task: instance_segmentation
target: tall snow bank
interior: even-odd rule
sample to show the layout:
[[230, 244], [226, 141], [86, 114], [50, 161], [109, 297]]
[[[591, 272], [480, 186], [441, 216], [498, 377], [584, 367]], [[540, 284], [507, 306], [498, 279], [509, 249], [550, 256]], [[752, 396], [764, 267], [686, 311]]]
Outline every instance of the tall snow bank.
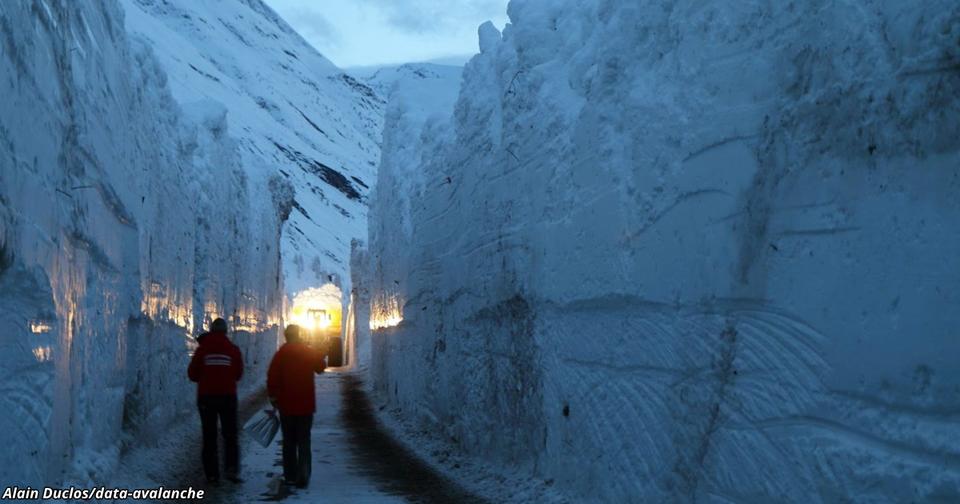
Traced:
[[209, 100], [195, 102], [184, 115], [167, 90], [167, 78], [147, 44], [126, 34], [121, 8], [114, 2], [37, 2], [0, 3], [0, 192], [0, 375], [0, 446], [0, 477], [7, 485], [38, 486], [66, 479], [81, 483], [106, 480], [120, 451], [129, 444], [144, 445], [175, 421], [194, 421], [194, 387], [185, 376], [195, 334], [216, 315], [229, 319], [248, 366], [247, 388], [255, 385], [277, 343], [282, 298], [279, 253], [281, 226], [293, 203], [288, 181], [251, 177], [244, 171], [227, 108]]
[[[352, 245], [351, 272], [352, 289], [345, 348], [349, 354], [356, 355], [356, 363], [368, 365], [371, 357], [370, 328], [396, 324], [400, 316], [399, 309], [401, 300], [398, 296], [399, 281], [381, 282], [375, 291], [371, 291], [373, 279], [399, 278], [398, 273], [407, 269], [405, 252], [409, 252], [413, 236], [413, 222], [410, 218], [415, 207], [419, 206], [426, 186], [432, 183], [424, 177], [419, 156], [422, 145], [438, 143], [449, 134], [449, 117], [456, 101], [463, 69], [459, 67], [417, 63], [382, 69], [366, 80], [373, 88], [389, 97], [384, 120], [389, 126], [384, 129], [382, 139], [383, 151], [391, 154], [381, 158], [377, 177], [388, 177], [378, 187], [382, 188], [371, 196], [370, 214], [376, 216], [393, 215], [389, 220], [382, 218], [369, 222], [371, 245], [356, 239]], [[380, 254], [371, 257], [369, 250], [387, 251], [391, 254], [387, 261], [381, 260]]]
[[492, 25], [480, 28], [482, 53], [469, 62], [452, 119], [419, 125], [388, 114], [379, 179], [370, 220], [370, 294], [375, 312], [381, 299], [401, 300], [403, 323], [373, 333], [372, 377], [381, 397], [470, 456], [531, 471], [582, 502], [952, 501], [960, 498], [960, 450], [957, 446], [960, 373], [956, 365], [960, 263], [960, 176], [960, 8], [953, 2], [726, 2], [531, 0], [509, 4], [511, 21], [499, 40]]

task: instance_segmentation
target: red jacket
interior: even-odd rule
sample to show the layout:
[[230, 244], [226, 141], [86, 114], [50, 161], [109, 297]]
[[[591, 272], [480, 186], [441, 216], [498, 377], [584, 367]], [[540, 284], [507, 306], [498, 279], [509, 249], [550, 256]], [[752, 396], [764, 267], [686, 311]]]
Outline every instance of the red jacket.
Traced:
[[268, 371], [267, 386], [270, 399], [275, 400], [281, 415], [309, 415], [315, 413], [315, 396], [314, 373], [318, 374], [324, 371], [324, 354], [302, 343], [285, 343], [277, 352], [272, 360]]
[[242, 356], [238, 347], [228, 340], [224, 332], [211, 332], [202, 338], [188, 368], [188, 376], [190, 380], [198, 383], [197, 396], [212, 395], [236, 395], [236, 383], [241, 379], [243, 372]]

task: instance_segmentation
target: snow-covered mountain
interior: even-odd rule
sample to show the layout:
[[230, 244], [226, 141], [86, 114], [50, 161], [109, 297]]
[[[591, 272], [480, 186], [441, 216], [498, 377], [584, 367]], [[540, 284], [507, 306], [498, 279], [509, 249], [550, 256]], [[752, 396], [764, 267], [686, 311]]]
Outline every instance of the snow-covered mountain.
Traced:
[[953, 1], [855, 2], [729, 2], [529, 0], [510, 2], [510, 23], [502, 35], [490, 24], [480, 27], [481, 54], [468, 63], [453, 114], [429, 121], [388, 114], [380, 173], [370, 220], [370, 249], [355, 258], [367, 264], [375, 320], [398, 325], [374, 332], [371, 371], [380, 398], [417, 426], [484, 462], [531, 472], [575, 502], [948, 502], [960, 500], [959, 366], [960, 327], [960, 198], [960, 7]]
[[383, 118], [383, 100], [368, 86], [338, 69], [307, 43], [260, 0], [222, 0], [198, 2], [189, 0], [123, 0], [128, 31], [148, 40], [169, 79], [169, 85], [176, 100], [188, 111], [199, 103], [214, 101], [225, 107], [227, 123], [248, 177], [264, 179], [278, 173], [296, 189], [294, 208], [285, 227], [283, 246], [285, 288], [288, 295], [328, 282], [332, 275], [335, 283], [349, 282], [347, 271], [351, 239], [365, 235], [366, 198], [374, 178]]
[[[410, 96], [411, 100], [403, 100], [407, 102], [416, 102], [419, 106], [430, 110], [443, 109], [447, 101], [447, 95], [458, 92], [459, 83], [463, 70], [463, 66], [442, 65], [431, 63], [408, 63], [401, 65], [380, 67], [353, 74], [374, 89], [381, 97], [388, 99], [393, 91], [400, 85], [400, 91], [408, 95], [418, 90], [422, 91], [421, 99], [417, 100], [415, 96]], [[442, 93], [437, 100], [430, 98], [436, 92]]]

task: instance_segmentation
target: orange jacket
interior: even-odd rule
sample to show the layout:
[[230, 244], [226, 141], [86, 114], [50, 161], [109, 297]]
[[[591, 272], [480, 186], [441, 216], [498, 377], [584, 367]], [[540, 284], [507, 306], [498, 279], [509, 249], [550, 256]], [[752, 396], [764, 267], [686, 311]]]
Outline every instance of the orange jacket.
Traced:
[[309, 415], [314, 413], [316, 409], [314, 375], [322, 372], [325, 368], [323, 353], [302, 343], [285, 343], [277, 352], [271, 362], [268, 372], [267, 387], [270, 398], [275, 401], [281, 414], [286, 415]]

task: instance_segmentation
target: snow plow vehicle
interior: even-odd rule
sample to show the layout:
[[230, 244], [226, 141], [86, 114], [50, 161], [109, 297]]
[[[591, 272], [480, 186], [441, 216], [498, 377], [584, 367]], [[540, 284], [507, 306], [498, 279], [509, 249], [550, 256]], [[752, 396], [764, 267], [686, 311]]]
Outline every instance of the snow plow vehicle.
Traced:
[[343, 348], [339, 323], [334, 323], [334, 313], [325, 309], [307, 309], [307, 316], [311, 323], [306, 324], [307, 340], [310, 345], [321, 350], [327, 357], [327, 367], [338, 367], [343, 365]]

